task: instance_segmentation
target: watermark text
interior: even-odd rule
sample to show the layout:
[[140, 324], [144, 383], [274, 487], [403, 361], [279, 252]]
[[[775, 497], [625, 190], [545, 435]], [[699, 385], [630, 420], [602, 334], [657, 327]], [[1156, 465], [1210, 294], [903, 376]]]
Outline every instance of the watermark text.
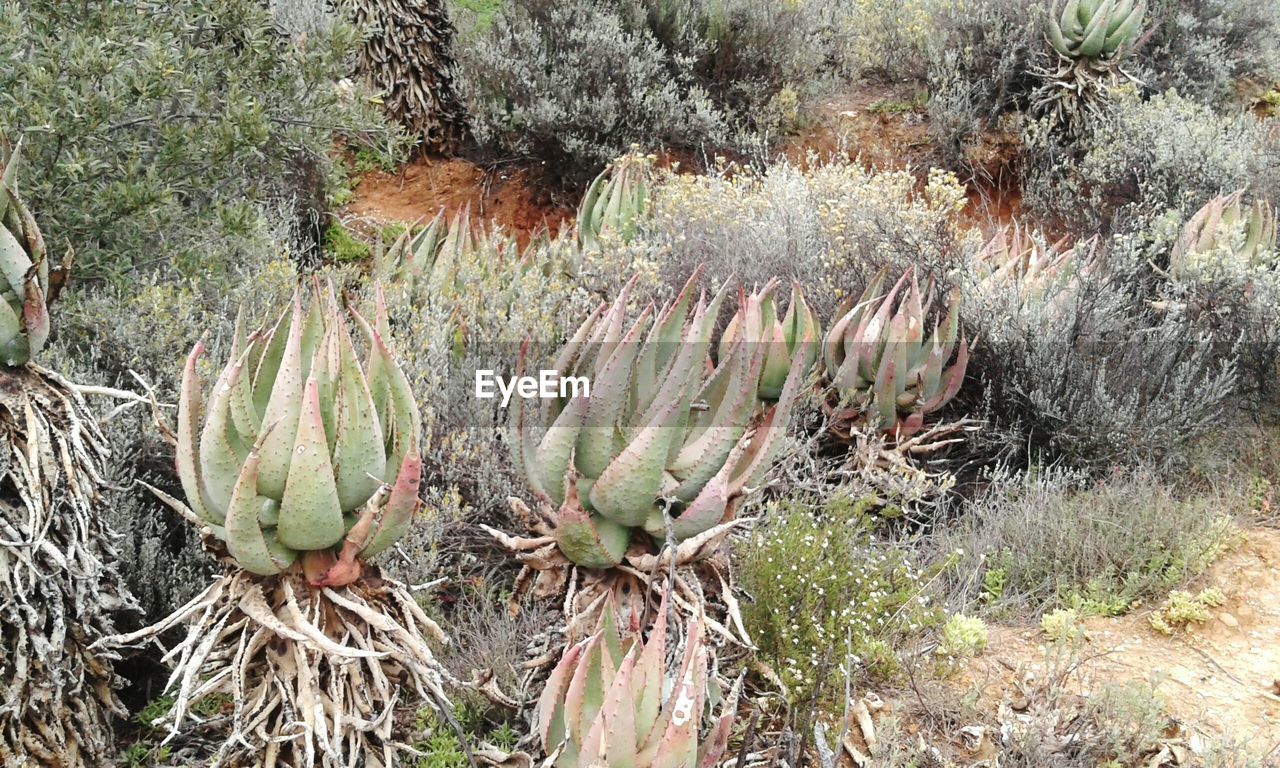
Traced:
[[555, 369], [540, 370], [536, 376], [522, 376], [505, 378], [490, 369], [477, 369], [475, 376], [475, 396], [479, 399], [500, 399], [500, 407], [508, 408], [513, 393], [523, 399], [538, 398], [542, 399], [561, 398], [590, 397], [590, 380], [583, 376], [563, 376]]

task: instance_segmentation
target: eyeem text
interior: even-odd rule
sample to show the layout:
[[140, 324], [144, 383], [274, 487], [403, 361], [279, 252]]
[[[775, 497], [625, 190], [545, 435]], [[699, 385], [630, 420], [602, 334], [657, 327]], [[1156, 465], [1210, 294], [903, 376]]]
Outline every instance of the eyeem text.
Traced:
[[505, 378], [490, 369], [477, 369], [475, 380], [475, 396], [479, 399], [491, 399], [500, 398], [501, 408], [507, 408], [513, 393], [523, 399], [538, 398], [572, 398], [580, 396], [590, 397], [590, 380], [585, 376], [561, 376], [557, 369], [540, 370], [536, 376], [524, 376]]

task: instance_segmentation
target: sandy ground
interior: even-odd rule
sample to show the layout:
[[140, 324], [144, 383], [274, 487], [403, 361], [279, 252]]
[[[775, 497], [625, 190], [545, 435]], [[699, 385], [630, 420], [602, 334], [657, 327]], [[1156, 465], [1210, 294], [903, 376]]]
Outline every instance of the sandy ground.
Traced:
[[[1128, 680], [1158, 680], [1157, 690], [1169, 714], [1212, 739], [1230, 735], [1262, 755], [1280, 744], [1280, 530], [1255, 529], [1245, 532], [1243, 541], [1214, 565], [1191, 589], [1218, 588], [1227, 598], [1225, 605], [1213, 610], [1214, 619], [1169, 637], [1154, 632], [1148, 621], [1152, 608], [1117, 618], [1092, 619], [1085, 622], [1087, 642], [1082, 671], [1086, 687]], [[1011, 688], [1016, 671], [1043, 661], [1042, 635], [1038, 629], [993, 628], [987, 652], [975, 661], [975, 676], [1001, 676]]]

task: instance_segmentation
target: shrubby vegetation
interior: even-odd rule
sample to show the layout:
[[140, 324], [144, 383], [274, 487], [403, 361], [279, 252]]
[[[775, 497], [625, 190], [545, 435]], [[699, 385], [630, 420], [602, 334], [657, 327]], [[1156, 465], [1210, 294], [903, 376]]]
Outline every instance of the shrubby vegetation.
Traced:
[[[81, 262], [57, 308], [51, 344], [32, 368], [6, 369], [17, 391], [93, 397], [103, 423], [98, 523], [117, 531], [102, 573], [122, 630], [167, 623], [98, 645], [73, 636], [68, 648], [110, 654], [148, 636], [180, 650], [178, 687], [160, 692], [168, 673], [130, 661], [127, 701], [139, 713], [126, 765], [231, 761], [231, 751], [273, 732], [284, 761], [329, 746], [295, 718], [322, 717], [335, 742], [369, 755], [414, 745], [419, 766], [468, 765], [468, 748], [494, 764], [522, 764], [558, 725], [539, 720], [577, 696], [571, 683], [620, 663], [634, 639], [634, 688], [602, 695], [584, 719], [612, 725], [647, 679], [684, 694], [665, 657], [688, 659], [688, 679], [728, 716], [719, 732], [709, 723], [696, 734], [701, 753], [748, 751], [750, 764], [831, 765], [832, 722], [860, 731], [853, 735], [878, 766], [938, 765], [935, 747], [982, 732], [1003, 765], [1129, 765], [1158, 754], [1162, 710], [1150, 686], [1116, 686], [1078, 698], [1073, 682], [1089, 625], [1140, 607], [1155, 609], [1142, 628], [1192, 632], [1225, 597], [1194, 582], [1237, 540], [1236, 526], [1273, 525], [1277, 404], [1277, 119], [1251, 100], [1276, 87], [1278, 19], [1272, 9], [1231, 0], [1154, 0], [1140, 27], [1088, 51], [1068, 15], [1069, 51], [1045, 38], [1059, 6], [1031, 1], [469, 0], [449, 7], [473, 144], [461, 149], [490, 168], [513, 166], [561, 205], [605, 165], [576, 218], [555, 231], [517, 232], [469, 214], [375, 221], [331, 208], [361, 195], [361, 176], [395, 172], [402, 140], [350, 77], [360, 39], [342, 5], [187, 0], [163, 7], [57, 3], [0, 7], [0, 129], [23, 140], [17, 187], [33, 209], [51, 253], [71, 245]], [[972, 661], [999, 646], [1006, 624], [1040, 626], [1048, 656], [1017, 714], [957, 697]], [[40, 334], [45, 295], [30, 297], [40, 247], [17, 208], [0, 210], [0, 344]], [[518, 420], [495, 401], [475, 398], [475, 371], [509, 376], [544, 362], [591, 373], [592, 401], [555, 398]], [[0, 564], [26, 519], [0, 490]], [[314, 460], [290, 491], [262, 478], [283, 464]], [[859, 150], [878, 150], [877, 125], [903, 162], [871, 168]], [[27, 446], [5, 431], [6, 478], [26, 466]], [[329, 527], [323, 541], [290, 538], [282, 517]], [[283, 317], [300, 278], [323, 287]], [[142, 615], [117, 610], [117, 583], [129, 588]], [[399, 459], [352, 479], [347, 462]], [[183, 360], [197, 342], [205, 347], [183, 385]], [[265, 326], [236, 334], [236, 308]]]
[[1219, 427], [1237, 392], [1238, 376], [1231, 338], [1225, 351], [1214, 346], [1211, 329], [1189, 325], [1179, 318], [1153, 312], [1134, 295], [1132, 284], [1095, 266], [1089, 273], [1050, 287], [1042, 294], [1028, 297], [1017, 288], [970, 289], [966, 306], [974, 334], [985, 341], [974, 353], [969, 381], [982, 391], [974, 393], [974, 405], [989, 424], [973, 441], [981, 462], [1064, 463], [1070, 467], [1100, 470], [1143, 462], [1176, 463], [1191, 441]]
[[918, 189], [915, 177], [906, 171], [868, 172], [852, 161], [818, 162], [807, 171], [783, 161], [757, 173], [730, 166], [703, 175], [666, 174], [658, 185], [649, 222], [642, 224], [627, 254], [669, 287], [678, 288], [699, 264], [713, 281], [736, 279], [748, 284], [762, 284], [772, 277], [801, 281], [817, 311], [825, 316], [884, 265], [896, 276], [913, 263], [936, 274], [946, 274], [962, 255], [964, 235], [957, 226], [957, 215], [964, 204], [963, 189], [953, 176], [939, 171], [930, 175], [924, 189]]
[[936, 575], [916, 562], [909, 546], [896, 547], [875, 539], [871, 500], [835, 497], [817, 510], [795, 498], [764, 510], [770, 522], [743, 545], [742, 585], [750, 600], [744, 617], [762, 654], [787, 687], [790, 699], [797, 704], [817, 695], [839, 698], [841, 672], [847, 653], [855, 657], [859, 673], [885, 677], [898, 672], [896, 650], [904, 640], [942, 623], [932, 586]]
[[459, 56], [472, 123], [481, 142], [501, 152], [541, 161], [552, 176], [580, 183], [633, 144], [701, 154], [727, 148], [746, 148], [756, 144], [755, 133], [768, 142], [790, 127], [794, 107], [786, 104], [806, 94], [813, 79], [832, 67], [833, 20], [819, 2], [774, 3], [761, 0], [675, 0], [608, 3], [516, 0], [501, 6]]
[[1033, 208], [1082, 231], [1133, 231], [1171, 208], [1188, 215], [1214, 195], [1242, 188], [1261, 191], [1274, 188], [1280, 167], [1268, 129], [1251, 116], [1237, 113], [1222, 114], [1171, 91], [1144, 100], [1131, 90], [1116, 95], [1102, 110], [1088, 137], [1075, 147], [1054, 146], [1047, 138], [1035, 138], [1037, 159], [1029, 166], [1026, 193]]
[[625, 151], [631, 143], [642, 140], [664, 146], [692, 148], [727, 143], [730, 128], [725, 116], [695, 79], [690, 58], [670, 56], [652, 32], [635, 18], [640, 8], [617, 10], [608, 5], [588, 2], [573, 4], [532, 0], [512, 3], [497, 14], [488, 32], [461, 56], [463, 88], [478, 139], [512, 155], [535, 158], [547, 164], [551, 173], [579, 181]]
[[1112, 615], [1124, 613], [1143, 602], [1156, 599], [1196, 577], [1229, 542], [1232, 533], [1230, 519], [1221, 512], [1237, 500], [1227, 491], [1208, 490], [1180, 495], [1147, 470], [1121, 471], [1101, 482], [1064, 470], [1045, 470], [1025, 476], [999, 476], [945, 535], [946, 549], [962, 553], [955, 570], [964, 581], [960, 593], [991, 614], [1025, 611], [1044, 613], [1061, 608], [1083, 615]]
[[947, 163], [976, 171], [972, 154], [984, 131], [996, 130], [1004, 119], [1027, 107], [1036, 82], [1032, 69], [1045, 54], [1039, 4], [1031, 0], [978, 0], [972, 3], [946, 7], [932, 18], [937, 29], [927, 50], [930, 130], [935, 135], [940, 155]]
[[1155, 92], [1175, 89], [1184, 96], [1212, 104], [1228, 104], [1243, 91], [1264, 90], [1280, 76], [1280, 48], [1276, 34], [1280, 27], [1280, 11], [1273, 4], [1242, 2], [1238, 0], [1158, 0], [1150, 4], [1151, 36], [1138, 51], [1140, 79]]
[[69, 242], [77, 249], [80, 278], [121, 278], [135, 269], [167, 268], [204, 275], [235, 263], [202, 257], [224, 235], [234, 238], [256, 227], [255, 203], [288, 198], [296, 203], [300, 238], [314, 244], [326, 210], [327, 154], [334, 131], [385, 143], [390, 133], [380, 125], [364, 97], [339, 86], [358, 35], [340, 22], [308, 33], [303, 46], [275, 29], [269, 9], [255, 0], [186, 0], [162, 5], [60, 2], [10, 3], [0, 8], [0, 76], [0, 125], [22, 137], [28, 173], [23, 189], [58, 245]]

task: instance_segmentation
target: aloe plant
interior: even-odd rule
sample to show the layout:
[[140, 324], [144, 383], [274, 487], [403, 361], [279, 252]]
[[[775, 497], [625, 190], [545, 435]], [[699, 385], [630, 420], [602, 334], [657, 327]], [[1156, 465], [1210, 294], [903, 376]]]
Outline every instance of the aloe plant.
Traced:
[[1113, 58], [1126, 46], [1132, 44], [1139, 34], [1146, 11], [1146, 0], [1067, 0], [1060, 13], [1050, 13], [1046, 26], [1046, 35], [1053, 48], [1061, 55], [1072, 60]]
[[[740, 682], [724, 697], [711, 670], [704, 623], [700, 616], [687, 621], [679, 662], [673, 669], [667, 666], [667, 591], [663, 598], [647, 641], [642, 640], [637, 628], [629, 626], [625, 633], [619, 631], [620, 616], [611, 602], [605, 609], [596, 633], [567, 648], [551, 674], [538, 703], [535, 726], [550, 763], [559, 768], [712, 768], [725, 751], [735, 714]], [[704, 711], [717, 702], [719, 706], [704, 737], [703, 730]]]
[[885, 433], [904, 438], [922, 430], [926, 416], [949, 402], [959, 391], [968, 362], [969, 349], [958, 326], [959, 292], [950, 293], [946, 315], [941, 321], [935, 318], [932, 333], [925, 335], [935, 291], [932, 282], [922, 294], [913, 268], [909, 268], [887, 293], [882, 292], [888, 267], [880, 271], [856, 302], [846, 302], [837, 313], [839, 317], [825, 337], [824, 352], [826, 383], [838, 403], [834, 428], [845, 434], [856, 423], [875, 427]]
[[618, 158], [596, 177], [588, 187], [578, 211], [577, 224], [580, 245], [585, 250], [599, 249], [602, 237], [612, 236], [629, 243], [634, 236], [637, 223], [648, 213], [649, 175], [653, 160], [633, 149], [631, 153]]
[[47, 304], [50, 273], [45, 243], [33, 216], [17, 193], [17, 171], [21, 143], [9, 154], [0, 145], [0, 286], [3, 290], [3, 299], [0, 303], [0, 363], [16, 367], [27, 362], [41, 351], [50, 336], [50, 322]]
[[[775, 298], [779, 282], [774, 278], [761, 290], [753, 293], [749, 298], [740, 289], [739, 302], [740, 308], [723, 331], [719, 344], [719, 356], [723, 358], [731, 353], [733, 344], [740, 339], [766, 345], [765, 359], [758, 384], [757, 395], [761, 400], [773, 402], [781, 397], [795, 354], [803, 355], [802, 369], [806, 374], [813, 368], [818, 356], [818, 338], [821, 332], [820, 321], [805, 300], [798, 283], [793, 282], [790, 302], [785, 316], [779, 318]], [[759, 327], [748, 335], [741, 326], [749, 315], [759, 317]]]
[[[589, 378], [591, 395], [543, 401], [538, 413], [539, 429], [525, 408], [517, 409], [512, 440], [516, 464], [537, 497], [554, 512], [555, 537], [563, 554], [575, 563], [598, 569], [618, 564], [638, 531], [660, 542], [670, 533], [678, 540], [689, 539], [731, 518], [742, 495], [769, 467], [811, 355], [813, 328], [786, 351], [784, 330], [779, 338], [771, 286], [744, 302], [734, 334], [720, 345], [717, 365], [709, 357], [714, 322], [728, 289], [724, 286], [710, 299], [704, 293], [694, 300], [698, 269], [675, 299], [656, 312], [652, 303], [628, 326], [626, 320], [631, 283], [611, 305], [603, 305], [584, 322], [551, 366], [561, 375]], [[770, 366], [790, 357], [780, 389]], [[797, 313], [805, 315], [803, 302], [792, 301]]]
[[[315, 288], [309, 311], [304, 314], [299, 293], [275, 323], [248, 334], [238, 318], [231, 353], [204, 406], [196, 366], [204, 345], [193, 348], [184, 370], [179, 408], [177, 467], [189, 507], [243, 569], [262, 576], [283, 573], [300, 560], [308, 579], [315, 585], [341, 585], [357, 579], [361, 571], [358, 561], [384, 550], [406, 531], [418, 506], [420, 423], [410, 384], [391, 353], [385, 309], [379, 293], [375, 328], [353, 309], [341, 310], [331, 286], [326, 294]], [[344, 315], [349, 314], [360, 328], [370, 352], [361, 367]]]
[[1243, 189], [1211, 199], [1188, 220], [1170, 252], [1168, 273], [1175, 280], [1185, 279], [1215, 266], [1235, 273], [1247, 273], [1275, 256], [1277, 247], [1277, 222], [1275, 212], [1268, 201], [1259, 198], [1247, 207], [1243, 202]]

